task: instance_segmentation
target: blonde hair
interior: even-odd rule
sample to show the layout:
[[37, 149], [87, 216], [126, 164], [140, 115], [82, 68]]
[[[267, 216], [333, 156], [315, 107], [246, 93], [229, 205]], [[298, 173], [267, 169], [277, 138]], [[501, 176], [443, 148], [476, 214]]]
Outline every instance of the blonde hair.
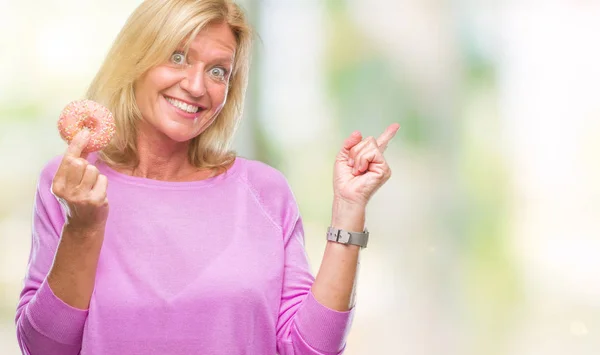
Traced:
[[105, 105], [114, 115], [116, 123], [116, 135], [106, 148], [99, 153], [100, 159], [113, 166], [134, 167], [139, 163], [136, 144], [136, 122], [142, 117], [135, 100], [135, 83], [148, 70], [167, 61], [174, 51], [183, 43], [187, 52], [191, 42], [199, 31], [211, 23], [228, 23], [237, 41], [237, 47], [225, 105], [213, 123], [198, 136], [191, 140], [188, 155], [190, 163], [199, 168], [220, 168], [235, 160], [235, 153], [229, 148], [242, 113], [247, 85], [252, 41], [252, 31], [241, 8], [231, 0], [146, 0], [133, 12], [115, 40], [105, 60], [88, 89], [87, 98]]

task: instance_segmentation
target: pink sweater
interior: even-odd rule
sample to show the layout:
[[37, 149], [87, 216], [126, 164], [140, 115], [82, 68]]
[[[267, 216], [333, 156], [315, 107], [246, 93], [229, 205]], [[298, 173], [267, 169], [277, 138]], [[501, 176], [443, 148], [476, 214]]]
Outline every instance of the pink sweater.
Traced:
[[[167, 182], [123, 175], [96, 161], [96, 166], [108, 177], [109, 216], [98, 266], [94, 293], [88, 310], [75, 309], [58, 299], [47, 284], [46, 276], [52, 264], [65, 219], [59, 203], [51, 193], [51, 182], [62, 157], [56, 157], [42, 171], [35, 198], [31, 254], [16, 316], [18, 342], [24, 354], [39, 355], [89, 354], [94, 355], [175, 354], [262, 355], [339, 354], [343, 351], [353, 312], [340, 312], [329, 309], [318, 302], [310, 291], [313, 280], [305, 252], [302, 221], [293, 195], [283, 175], [265, 164], [239, 157], [227, 173], [206, 180], [190, 182]], [[95, 162], [93, 153], [87, 160]]]

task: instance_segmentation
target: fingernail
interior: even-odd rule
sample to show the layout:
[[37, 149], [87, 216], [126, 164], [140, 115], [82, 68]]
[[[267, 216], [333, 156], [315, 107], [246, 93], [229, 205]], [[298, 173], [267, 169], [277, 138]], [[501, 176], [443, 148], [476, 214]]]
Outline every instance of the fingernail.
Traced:
[[350, 166], [353, 166], [354, 164], [354, 159], [350, 158], [348, 161], [348, 165]]

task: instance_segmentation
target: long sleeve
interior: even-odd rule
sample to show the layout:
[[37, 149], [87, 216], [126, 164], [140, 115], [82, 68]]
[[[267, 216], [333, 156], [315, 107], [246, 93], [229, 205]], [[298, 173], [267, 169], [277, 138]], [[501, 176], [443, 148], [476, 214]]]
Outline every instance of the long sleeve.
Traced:
[[64, 221], [64, 217], [60, 205], [51, 192], [51, 183], [57, 164], [55, 160], [42, 171], [35, 198], [32, 229], [32, 245], [23, 288], [18, 305], [15, 319], [17, 331], [18, 342], [23, 354], [34, 355], [63, 355], [78, 354], [81, 348], [83, 330], [88, 311], [71, 307], [55, 296], [48, 284], [46, 278], [54, 259]]
[[168, 182], [129, 176], [111, 170], [101, 162], [96, 164], [101, 173], [110, 178], [109, 195], [112, 213], [108, 222], [96, 275], [94, 292], [88, 310], [75, 309], [64, 303], [52, 292], [46, 280], [53, 263], [64, 224], [64, 212], [50, 189], [58, 161], [42, 173], [35, 199], [31, 254], [16, 317], [18, 340], [23, 353], [31, 355], [114, 354], [146, 355], [153, 354], [224, 354], [334, 355], [343, 353], [353, 311], [339, 312], [323, 306], [310, 294], [314, 281], [304, 247], [304, 232], [297, 205], [290, 188], [281, 173], [264, 164], [239, 158], [227, 173], [205, 180], [186, 182]]
[[285, 260], [282, 296], [277, 327], [277, 345], [280, 355], [319, 355], [342, 354], [344, 350], [347, 336], [352, 320], [354, 309], [345, 312], [341, 312], [327, 308], [316, 300], [310, 290], [315, 278], [311, 273], [304, 245], [304, 237], [302, 221], [294, 201], [285, 213], [283, 230], [285, 237]]

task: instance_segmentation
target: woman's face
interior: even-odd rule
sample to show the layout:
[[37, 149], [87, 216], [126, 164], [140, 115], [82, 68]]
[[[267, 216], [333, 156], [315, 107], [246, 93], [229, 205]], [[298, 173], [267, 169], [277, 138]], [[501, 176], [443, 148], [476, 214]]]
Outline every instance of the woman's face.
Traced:
[[209, 24], [192, 41], [187, 58], [181, 49], [172, 54], [168, 62], [151, 69], [135, 83], [135, 98], [142, 115], [143, 120], [141, 129], [148, 133], [157, 133], [162, 134], [177, 142], [187, 141], [201, 133], [212, 123], [225, 104], [228, 90], [229, 78], [233, 63], [237, 41], [227, 23]]

